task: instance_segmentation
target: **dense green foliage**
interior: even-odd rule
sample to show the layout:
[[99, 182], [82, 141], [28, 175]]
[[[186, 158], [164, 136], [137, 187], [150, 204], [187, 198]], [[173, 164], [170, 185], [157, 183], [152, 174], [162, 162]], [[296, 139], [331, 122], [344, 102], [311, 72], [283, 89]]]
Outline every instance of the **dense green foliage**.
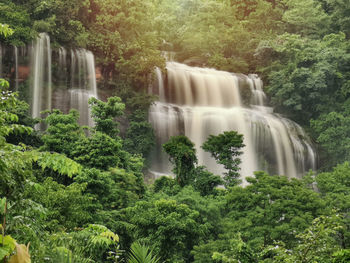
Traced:
[[[350, 166], [347, 162], [350, 156], [350, 6], [347, 0], [95, 0], [3, 0], [0, 4], [0, 43], [20, 46], [30, 42], [41, 32], [48, 32], [55, 46], [86, 47], [93, 51], [102, 74], [100, 87], [118, 95], [105, 101], [90, 99], [95, 127], [88, 129], [78, 125], [79, 114], [75, 111], [64, 114], [57, 110], [50, 111], [44, 120], [34, 120], [27, 116], [28, 106], [9, 90], [7, 81], [0, 78], [0, 262], [29, 262], [29, 254], [33, 262], [143, 262], [196, 262], [200, 263], [257, 262], [340, 263], [350, 261]], [[249, 186], [238, 186], [242, 136], [233, 131], [209, 137], [203, 148], [211, 153], [227, 170], [224, 180], [198, 165], [194, 144], [184, 136], [173, 137], [163, 146], [174, 166], [175, 179], [163, 176], [150, 185], [144, 185], [145, 159], [154, 143], [154, 135], [146, 115], [153, 98], [144, 92], [152, 80], [150, 74], [155, 66], [164, 67], [163, 51], [176, 51], [176, 60], [190, 64], [243, 73], [260, 72], [275, 109], [303, 125], [318, 145], [320, 156], [320, 170], [318, 174], [311, 173], [300, 180], [258, 172], [249, 179]], [[42, 133], [32, 129], [37, 121], [45, 122], [47, 127]]]
[[195, 165], [198, 161], [196, 156], [196, 152], [194, 147], [194, 143], [189, 140], [186, 136], [181, 135], [172, 137], [167, 143], [163, 145], [164, 150], [169, 156], [169, 161], [175, 165], [173, 171], [176, 176], [176, 179], [181, 186], [187, 185], [193, 176], [195, 168]]
[[243, 152], [240, 150], [245, 146], [243, 143], [243, 135], [239, 134], [234, 131], [230, 131], [216, 136], [210, 135], [206, 142], [204, 143], [202, 147], [205, 151], [210, 152], [212, 156], [216, 159], [218, 163], [223, 165], [227, 172], [224, 173], [225, 186], [227, 187], [234, 186], [240, 183], [239, 176], [239, 165], [241, 161], [239, 157]]

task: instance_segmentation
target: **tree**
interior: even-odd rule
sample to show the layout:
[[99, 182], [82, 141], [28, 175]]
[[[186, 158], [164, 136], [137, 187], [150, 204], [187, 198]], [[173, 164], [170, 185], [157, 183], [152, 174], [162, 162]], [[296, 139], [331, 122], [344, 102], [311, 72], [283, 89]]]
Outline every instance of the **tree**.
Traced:
[[48, 244], [45, 259], [40, 259], [55, 263], [68, 262], [117, 262], [121, 254], [119, 247], [119, 236], [103, 225], [95, 224], [90, 224], [85, 227], [76, 229], [71, 232], [58, 232], [48, 237]]
[[[350, 127], [350, 116], [347, 111], [340, 112], [330, 112], [330, 113], [321, 115], [318, 119], [310, 121], [310, 125], [314, 132], [314, 135], [318, 144], [319, 142], [320, 155], [322, 162], [322, 166], [320, 168], [324, 170], [332, 167], [349, 159], [350, 155], [350, 135], [349, 131]], [[343, 105], [348, 108], [349, 101]]]
[[165, 262], [178, 262], [191, 262], [190, 252], [194, 244], [202, 237], [206, 234], [206, 226], [199, 223], [200, 217], [199, 213], [186, 205], [179, 203], [174, 200], [158, 199], [160, 200], [145, 200], [137, 202], [135, 205], [122, 210], [118, 216], [118, 233], [122, 233], [126, 230], [126, 235], [123, 240], [130, 239], [139, 241], [150, 246], [155, 253]]
[[306, 36], [316, 37], [323, 36], [324, 34], [329, 32], [330, 18], [323, 9], [321, 4], [317, 1], [311, 0], [290, 0], [286, 2], [287, 9], [284, 13], [282, 18], [285, 23], [287, 23], [287, 28], [289, 33], [297, 33]]
[[106, 211], [124, 208], [129, 206], [139, 199], [143, 189], [143, 184], [140, 185], [139, 181], [136, 175], [131, 172], [128, 172], [123, 169], [118, 168], [114, 168], [109, 171], [101, 171], [95, 168], [90, 169], [84, 169], [80, 175], [76, 176], [74, 180], [79, 183], [86, 185], [85, 193], [90, 195], [98, 202], [94, 203], [97, 209]]
[[335, 209], [340, 216], [342, 229], [340, 229], [338, 236], [338, 241], [341, 245], [342, 248], [349, 248], [350, 244], [350, 236], [349, 232], [350, 226], [349, 212], [350, 204], [350, 166], [348, 162], [335, 166], [330, 172], [320, 173], [314, 177], [322, 197], [326, 202], [328, 207]]
[[235, 233], [240, 232], [242, 239], [255, 251], [259, 251], [260, 247], [265, 247], [273, 244], [274, 240], [279, 240], [285, 242], [288, 248], [293, 247], [297, 242], [293, 233], [300, 233], [306, 229], [317, 216], [328, 213], [325, 201], [314, 190], [309, 187], [307, 183], [301, 180], [293, 179], [289, 180], [286, 176], [271, 176], [263, 172], [255, 172], [255, 178], [247, 178], [249, 185], [244, 188], [238, 186], [231, 188], [226, 196], [226, 208], [227, 214], [224, 218], [224, 233]]
[[284, 29], [281, 20], [283, 12], [282, 5], [270, 3], [275, 1], [258, 0], [240, 1], [224, 1], [208, 0], [204, 1], [164, 0], [156, 4], [157, 15], [156, 20], [159, 23], [155, 24], [159, 38], [164, 39], [162, 47], [164, 50], [176, 51], [176, 60], [196, 65], [214, 67], [221, 70], [246, 73], [255, 71], [256, 66], [254, 52], [260, 41], [268, 39]]
[[242, 153], [241, 149], [245, 146], [243, 143], [243, 135], [238, 134], [236, 131], [230, 131], [216, 136], [210, 135], [206, 142], [201, 146], [204, 150], [211, 153], [218, 163], [223, 165], [227, 171], [224, 175], [225, 186], [228, 187], [234, 186], [240, 183], [238, 170], [240, 169], [239, 165], [241, 161], [239, 157]]
[[68, 114], [64, 114], [58, 110], [52, 110], [44, 120], [48, 126], [44, 134], [41, 138], [44, 143], [42, 150], [53, 151], [64, 154], [68, 156], [72, 156], [72, 152], [75, 148], [75, 144], [83, 138], [84, 134], [81, 128], [78, 124], [79, 112], [75, 110], [71, 110]]
[[84, 137], [76, 143], [74, 144], [75, 148], [72, 150], [71, 155], [73, 159], [85, 166], [92, 168], [97, 168], [103, 170], [107, 170], [112, 167], [116, 167], [121, 165], [122, 145], [122, 139], [114, 139], [107, 135], [101, 132], [97, 132], [88, 137]]
[[[321, 216], [313, 220], [312, 224], [302, 233], [298, 234], [297, 237], [300, 241], [296, 246], [291, 249], [287, 249], [283, 243], [276, 244], [276, 246], [267, 248], [267, 251], [274, 253], [272, 261], [267, 260], [263, 262], [297, 263], [320, 262], [330, 263], [333, 262], [340, 262], [340, 249], [334, 237], [340, 228], [338, 215], [334, 215], [332, 216]], [[338, 256], [334, 253], [339, 252]], [[339, 259], [333, 259], [337, 257]]]
[[34, 35], [34, 30], [31, 29], [32, 22], [28, 13], [23, 7], [15, 4], [10, 1], [3, 1], [0, 5], [0, 38], [1, 42], [9, 43], [15, 45], [22, 45], [28, 42], [33, 39]]
[[88, 195], [83, 194], [87, 184], [82, 184], [74, 183], [68, 186], [61, 185], [49, 177], [41, 185], [37, 184], [28, 197], [39, 204], [43, 205], [44, 209], [47, 209], [45, 220], [46, 230], [56, 231], [65, 228], [68, 230], [72, 230], [76, 227], [83, 225], [92, 221], [91, 213], [92, 211], [91, 206], [92, 197]]
[[0, 35], [4, 36], [6, 38], [8, 36], [12, 35], [14, 33], [13, 29], [8, 26], [10, 25], [4, 24], [0, 24]]
[[147, 157], [151, 149], [155, 144], [155, 137], [153, 129], [151, 125], [148, 121], [131, 121], [128, 128], [126, 133], [126, 137], [124, 141], [124, 149], [129, 152], [136, 154], [140, 154], [144, 157]]
[[177, 182], [172, 178], [165, 176], [161, 176], [161, 177], [156, 179], [153, 185], [153, 189], [154, 193], [157, 193], [162, 192], [169, 196], [171, 196], [176, 195], [180, 190], [181, 192], [181, 188]]
[[97, 62], [102, 66], [102, 73], [104, 80], [108, 80], [114, 77], [120, 79], [127, 80], [139, 89], [145, 88], [148, 82], [148, 77], [155, 66], [163, 66], [164, 60], [157, 49], [159, 42], [154, 33], [153, 27], [154, 23], [153, 1], [131, 0], [122, 0], [118, 1], [110, 0], [96, 0], [90, 7], [89, 18], [90, 22], [89, 31], [90, 35], [89, 42], [89, 47], [98, 58]]
[[95, 98], [89, 98], [89, 104], [91, 108], [91, 114], [94, 121], [95, 125], [94, 129], [99, 132], [102, 132], [112, 138], [118, 138], [119, 131], [118, 127], [119, 123], [115, 121], [115, 118], [122, 116], [124, 113], [125, 105], [121, 101], [120, 97], [109, 97], [107, 101], [108, 102], [104, 102]]
[[232, 232], [228, 235], [220, 235], [218, 239], [207, 242], [194, 247], [192, 253], [194, 256], [194, 263], [212, 263], [216, 262], [225, 263], [254, 263], [259, 262], [259, 257], [258, 253], [254, 253], [250, 247], [243, 241], [239, 233], [232, 236]]
[[170, 162], [174, 164], [173, 171], [176, 177], [177, 182], [182, 186], [189, 184], [193, 180], [195, 169], [195, 164], [197, 163], [197, 159], [195, 150], [194, 145], [186, 136], [180, 135], [171, 137], [167, 143], [163, 144], [163, 148], [168, 155]]
[[331, 29], [335, 32], [333, 33], [340, 32], [340, 31], [346, 33], [346, 34], [349, 40], [350, 32], [350, 20], [348, 15], [350, 10], [350, 8], [346, 0], [329, 0], [327, 1], [321, 1], [321, 2], [324, 7], [326, 13], [330, 15], [331, 21]]
[[[308, 125], [310, 119], [317, 119], [321, 114], [339, 110], [342, 104], [346, 101], [349, 88], [349, 77], [347, 73], [347, 66], [350, 58], [347, 51], [350, 46], [343, 33], [325, 35], [322, 39], [312, 39], [295, 34], [288, 34], [286, 33], [277, 37], [273, 40], [261, 43], [261, 47], [257, 51], [257, 55], [261, 54], [265, 61], [268, 65], [264, 67], [264, 71], [268, 76], [267, 90], [272, 97], [272, 101], [278, 110], [302, 124]], [[266, 59], [270, 56], [270, 60]]]
[[216, 187], [223, 184], [224, 182], [221, 178], [220, 176], [215, 175], [207, 170], [204, 166], [199, 166], [195, 168], [194, 176], [192, 184], [195, 190], [200, 192], [202, 196], [213, 195], [217, 195], [218, 191]]

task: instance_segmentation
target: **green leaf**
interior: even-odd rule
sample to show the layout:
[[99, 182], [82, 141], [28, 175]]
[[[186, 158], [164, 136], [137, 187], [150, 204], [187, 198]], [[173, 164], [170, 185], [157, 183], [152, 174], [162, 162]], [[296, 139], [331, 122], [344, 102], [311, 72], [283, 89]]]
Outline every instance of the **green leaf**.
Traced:
[[4, 259], [5, 257], [9, 255], [9, 250], [7, 246], [1, 247], [0, 245], [0, 261]]
[[45, 168], [50, 168], [55, 171], [56, 171], [61, 174], [66, 175], [71, 178], [74, 175], [81, 173], [82, 169], [82, 166], [76, 162], [69, 158], [61, 154], [55, 153], [42, 152], [38, 152], [37, 154], [37, 158], [34, 159], [44, 171]]
[[3, 197], [5, 198], [0, 199], [0, 214], [4, 214], [5, 212], [6, 201], [6, 197]]
[[3, 245], [5, 246], [8, 246], [11, 250], [12, 252], [15, 248], [16, 246], [16, 242], [15, 239], [13, 239], [10, 235], [4, 236], [4, 238], [2, 239], [2, 235], [0, 235], [0, 240], [4, 240], [3, 241]]
[[156, 263], [160, 260], [158, 258], [152, 255], [152, 250], [151, 250], [146, 246], [142, 245], [138, 243], [133, 243], [131, 247], [131, 250], [128, 257], [128, 263]]
[[0, 261], [7, 256], [9, 256], [14, 250], [16, 246], [16, 242], [12, 237], [8, 235], [3, 237], [4, 236], [0, 235]]
[[9, 25], [5, 24], [0, 24], [0, 35], [3, 35], [5, 38], [12, 35], [14, 33], [13, 29], [10, 28]]
[[0, 87], [1, 87], [5, 89], [9, 88], [9, 82], [4, 79], [0, 78]]

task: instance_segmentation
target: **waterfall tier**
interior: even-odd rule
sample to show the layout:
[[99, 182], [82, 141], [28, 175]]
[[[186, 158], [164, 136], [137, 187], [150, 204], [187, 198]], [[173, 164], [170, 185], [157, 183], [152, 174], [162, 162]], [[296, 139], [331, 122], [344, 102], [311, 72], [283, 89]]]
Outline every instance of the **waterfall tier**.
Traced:
[[159, 100], [151, 106], [149, 117], [155, 131], [157, 140], [157, 148], [154, 154], [151, 169], [157, 174], [170, 173], [171, 166], [166, 155], [161, 149], [161, 145], [167, 141], [171, 136], [182, 134], [186, 135], [195, 143], [198, 157], [199, 164], [207, 166], [209, 170], [217, 174], [222, 174], [224, 170], [208, 153], [203, 151], [200, 147], [210, 134], [217, 135], [225, 131], [235, 130], [244, 135], [244, 152], [242, 156], [241, 173], [242, 177], [252, 176], [254, 171], [264, 170], [274, 174], [286, 175], [290, 177], [301, 177], [307, 170], [316, 168], [316, 154], [307, 136], [301, 127], [294, 122], [274, 113], [271, 107], [266, 106], [266, 96], [262, 88], [263, 84], [257, 75], [250, 75], [236, 74], [210, 69], [192, 67], [174, 62], [168, 62], [166, 67], [167, 73], [164, 79], [159, 69], [156, 70], [156, 80], [151, 92], [159, 96]]
[[55, 109], [59, 109], [66, 113], [73, 108], [78, 110], [80, 114], [79, 124], [84, 125], [93, 126], [93, 122], [90, 116], [90, 110], [88, 106], [88, 99], [91, 97], [97, 97], [97, 92], [95, 66], [94, 57], [92, 53], [84, 49], [68, 50], [62, 47], [57, 50], [51, 48], [50, 39], [47, 34], [41, 33], [37, 39], [30, 45], [20, 48], [8, 46], [9, 47], [0, 46], [0, 75], [12, 80], [11, 84], [16, 90], [20, 89], [19, 84], [28, 79], [30, 90], [29, 95], [25, 84], [24, 90], [20, 90], [22, 94], [26, 94], [25, 98], [30, 104], [32, 117], [41, 117], [40, 111]]
[[36, 118], [41, 116], [40, 112], [47, 109], [51, 111], [52, 105], [52, 70], [51, 72], [52, 65], [51, 61], [52, 55], [49, 36], [47, 34], [41, 33], [38, 38], [35, 42], [32, 48], [31, 61], [32, 59], [31, 66], [32, 71], [31, 74], [31, 83], [32, 93], [31, 101], [32, 117]]

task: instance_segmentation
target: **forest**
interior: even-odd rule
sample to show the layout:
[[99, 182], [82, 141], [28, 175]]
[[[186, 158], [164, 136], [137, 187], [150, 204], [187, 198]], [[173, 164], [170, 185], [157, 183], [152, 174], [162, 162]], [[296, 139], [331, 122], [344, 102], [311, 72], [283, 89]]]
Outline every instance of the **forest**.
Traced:
[[[350, 2], [346, 0], [0, 0], [0, 47], [26, 47], [44, 33], [50, 37], [52, 49], [85, 49], [92, 52], [100, 75], [96, 87], [104, 92], [103, 99], [91, 97], [88, 102], [94, 126], [81, 125], [79, 110], [65, 111], [48, 107], [40, 116], [32, 116], [28, 95], [31, 77], [16, 84], [13, 58], [2, 59], [0, 72], [0, 263], [50, 262], [55, 263], [121, 262], [130, 263], [253, 263], [257, 262], [314, 263], [350, 263], [350, 96]], [[257, 171], [244, 177], [240, 168], [246, 146], [243, 135], [237, 129], [209, 135], [198, 148], [193, 140], [183, 134], [172, 136], [161, 146], [171, 165], [171, 175], [150, 177], [151, 156], [157, 143], [157, 135], [149, 120], [150, 108], [160, 97], [147, 92], [155, 80], [155, 67], [165, 76], [168, 69], [165, 54], [174, 54], [174, 60], [193, 67], [210, 68], [240, 74], [257, 74], [263, 81], [268, 103], [279, 114], [298, 124], [306, 133], [295, 137], [308, 137], [317, 154], [317, 165], [298, 178], [268, 171]], [[198, 159], [199, 148], [224, 168], [223, 175], [216, 174]]]

